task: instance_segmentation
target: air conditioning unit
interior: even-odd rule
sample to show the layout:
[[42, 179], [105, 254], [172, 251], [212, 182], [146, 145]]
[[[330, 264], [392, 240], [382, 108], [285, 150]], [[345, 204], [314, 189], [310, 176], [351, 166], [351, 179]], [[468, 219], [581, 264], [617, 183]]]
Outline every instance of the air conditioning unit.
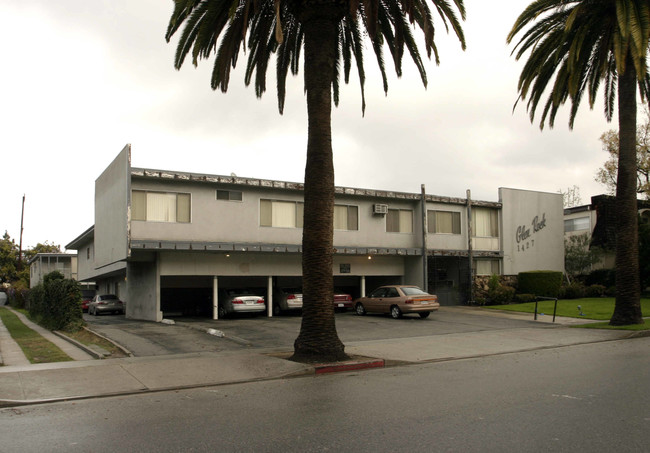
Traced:
[[384, 204], [374, 204], [373, 207], [373, 214], [378, 215], [386, 215], [388, 211], [388, 205]]

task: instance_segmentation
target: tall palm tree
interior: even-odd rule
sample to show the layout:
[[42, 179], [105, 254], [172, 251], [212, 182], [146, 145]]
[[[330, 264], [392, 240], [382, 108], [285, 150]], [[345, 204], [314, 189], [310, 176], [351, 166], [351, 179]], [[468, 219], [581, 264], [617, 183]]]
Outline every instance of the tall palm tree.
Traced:
[[642, 99], [646, 101], [650, 86], [646, 62], [650, 33], [650, 2], [646, 0], [537, 0], [530, 4], [519, 16], [507, 38], [508, 44], [521, 32], [521, 38], [515, 46], [516, 60], [531, 51], [518, 80], [519, 101], [528, 97], [527, 107], [532, 123], [540, 99], [548, 92], [540, 123], [541, 129], [547, 121], [552, 128], [559, 107], [570, 99], [569, 128], [573, 127], [576, 114], [583, 96], [587, 94], [592, 109], [601, 83], [604, 87], [604, 113], [608, 121], [612, 120], [617, 93], [620, 149], [617, 180], [616, 305], [610, 324], [621, 325], [642, 323], [640, 296], [636, 189], [636, 106], [637, 86]]
[[194, 64], [215, 54], [211, 86], [227, 92], [231, 67], [235, 67], [241, 47], [247, 47], [249, 52], [245, 75], [247, 86], [253, 79], [258, 98], [266, 89], [266, 73], [271, 56], [275, 53], [279, 112], [283, 113], [287, 73], [298, 74], [300, 54], [304, 46], [304, 80], [307, 99], [308, 137], [304, 192], [303, 257], [303, 313], [300, 333], [294, 344], [294, 360], [340, 360], [346, 358], [343, 345], [336, 332], [334, 320], [332, 262], [333, 244], [334, 173], [331, 138], [331, 118], [332, 98], [338, 106], [340, 74], [348, 83], [352, 62], [356, 63], [362, 97], [362, 111], [365, 110], [363, 50], [364, 39], [367, 34], [377, 59], [386, 92], [387, 85], [383, 51], [384, 43], [390, 52], [397, 75], [402, 73], [401, 64], [405, 47], [418, 69], [423, 83], [427, 83], [426, 74], [411, 27], [422, 29], [427, 56], [439, 63], [434, 37], [435, 28], [430, 4], [448, 32], [451, 27], [465, 49], [465, 39], [456, 10], [465, 19], [463, 0], [176, 0], [166, 35], [167, 41], [185, 23], [176, 51], [175, 65], [178, 70], [189, 53]]

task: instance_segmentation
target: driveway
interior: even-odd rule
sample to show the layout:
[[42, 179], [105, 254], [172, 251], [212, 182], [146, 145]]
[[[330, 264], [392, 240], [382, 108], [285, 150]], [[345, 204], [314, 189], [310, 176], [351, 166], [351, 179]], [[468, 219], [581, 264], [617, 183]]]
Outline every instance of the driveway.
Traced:
[[[117, 342], [131, 351], [136, 356], [146, 356], [200, 352], [213, 352], [264, 349], [272, 351], [290, 351], [299, 332], [301, 320], [300, 315], [272, 317], [244, 317], [215, 320], [192, 318], [179, 318], [174, 325], [127, 319], [122, 315], [84, 316], [89, 328]], [[535, 327], [542, 328], [553, 328], [548, 324], [536, 323], [531, 319], [514, 319], [481, 312], [469, 311], [460, 307], [443, 307], [426, 319], [408, 315], [396, 321], [387, 315], [373, 315], [359, 316], [351, 312], [336, 314], [337, 331], [343, 343], [388, 339], [400, 339], [475, 332], [506, 330]], [[223, 332], [226, 336], [222, 337], [207, 334], [208, 328]]]

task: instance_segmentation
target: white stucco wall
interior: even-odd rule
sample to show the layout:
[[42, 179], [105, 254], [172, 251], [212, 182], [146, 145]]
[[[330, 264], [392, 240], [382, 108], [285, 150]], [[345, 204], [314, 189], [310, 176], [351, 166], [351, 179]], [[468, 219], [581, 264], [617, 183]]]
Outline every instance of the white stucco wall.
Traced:
[[547, 270], [564, 271], [564, 233], [563, 196], [558, 193], [547, 193], [505, 188], [499, 188], [499, 197], [502, 204], [502, 249], [504, 254], [503, 265], [503, 273], [507, 275], [514, 275], [522, 271]]

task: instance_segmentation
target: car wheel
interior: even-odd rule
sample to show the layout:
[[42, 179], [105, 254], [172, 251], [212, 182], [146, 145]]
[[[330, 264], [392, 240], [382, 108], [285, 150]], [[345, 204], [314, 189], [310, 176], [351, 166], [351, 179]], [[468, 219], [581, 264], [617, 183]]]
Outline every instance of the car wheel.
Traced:
[[274, 304], [273, 307], [273, 315], [276, 316], [277, 316], [281, 314], [281, 310], [279, 304]]
[[397, 319], [401, 318], [402, 314], [402, 313], [399, 307], [395, 305], [393, 307], [392, 305], [390, 312], [391, 316], [393, 319]]
[[430, 313], [431, 312], [422, 312], [420, 313], [419, 314], [420, 318], [425, 319], [429, 317]]
[[357, 303], [355, 307], [356, 314], [362, 316], [366, 314], [366, 310], [365, 309], [361, 303]]
[[226, 312], [225, 308], [221, 306], [219, 306], [218, 309], [218, 317], [221, 318], [225, 318], [227, 313]]

